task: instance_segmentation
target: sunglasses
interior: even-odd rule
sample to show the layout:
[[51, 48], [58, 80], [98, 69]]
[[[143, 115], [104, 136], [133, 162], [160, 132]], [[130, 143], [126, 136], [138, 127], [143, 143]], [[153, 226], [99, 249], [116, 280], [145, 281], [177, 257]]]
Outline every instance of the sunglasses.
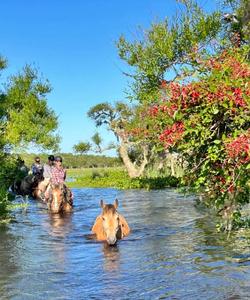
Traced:
[[62, 162], [62, 160], [55, 160], [55, 162]]

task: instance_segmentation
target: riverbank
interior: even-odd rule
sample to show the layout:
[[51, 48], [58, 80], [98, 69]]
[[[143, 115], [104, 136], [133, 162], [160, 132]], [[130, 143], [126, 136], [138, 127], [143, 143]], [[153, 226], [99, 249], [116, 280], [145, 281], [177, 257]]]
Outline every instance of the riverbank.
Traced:
[[149, 177], [145, 177], [130, 179], [125, 169], [121, 167], [117, 167], [115, 168], [93, 168], [71, 169], [67, 169], [67, 185], [72, 188], [91, 187], [109, 187], [123, 189], [135, 189], [139, 188], [152, 189], [159, 189], [169, 187], [177, 187], [179, 183], [178, 178], [172, 176], [166, 175]]

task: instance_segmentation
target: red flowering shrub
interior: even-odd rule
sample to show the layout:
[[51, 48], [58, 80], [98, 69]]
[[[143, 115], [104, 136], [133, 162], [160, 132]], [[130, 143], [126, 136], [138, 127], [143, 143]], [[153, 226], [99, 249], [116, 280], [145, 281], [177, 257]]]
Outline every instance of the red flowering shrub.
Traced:
[[165, 129], [162, 133], [159, 138], [164, 144], [166, 148], [167, 148], [171, 146], [180, 140], [181, 140], [184, 130], [184, 126], [182, 122], [176, 122], [171, 126]]
[[247, 136], [243, 134], [238, 137], [231, 142], [230, 143], [226, 143], [226, 150], [228, 157], [235, 160], [239, 160], [239, 162], [244, 164], [245, 163], [249, 162], [250, 158], [250, 138]]
[[228, 200], [236, 207], [249, 201], [249, 192], [248, 183], [250, 164], [250, 135], [249, 131], [250, 123], [250, 67], [240, 49], [235, 49], [231, 52], [226, 50], [220, 56], [204, 60], [199, 66], [200, 76], [195, 81], [183, 82], [170, 82], [162, 81], [160, 86], [162, 98], [148, 109], [148, 123], [152, 133], [147, 136], [165, 148], [174, 149], [181, 154], [187, 163], [187, 172], [184, 177], [184, 183], [203, 193], [211, 206], [223, 207]]

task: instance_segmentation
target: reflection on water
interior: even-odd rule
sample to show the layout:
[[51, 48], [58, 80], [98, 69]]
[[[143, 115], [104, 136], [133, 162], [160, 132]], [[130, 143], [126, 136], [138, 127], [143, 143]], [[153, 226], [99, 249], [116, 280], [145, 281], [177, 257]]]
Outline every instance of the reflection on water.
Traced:
[[119, 246], [117, 245], [113, 246], [109, 246], [107, 243], [103, 243], [103, 248], [104, 262], [103, 267], [105, 271], [110, 272], [119, 270], [119, 261], [120, 257], [119, 250]]
[[[42, 204], [29, 199], [30, 205], [24, 214], [22, 210], [16, 211], [16, 222], [0, 227], [0, 299], [144, 299], [248, 299], [250, 292], [250, 231], [234, 233], [228, 239], [226, 234], [217, 233], [208, 213], [195, 208], [193, 197], [184, 197], [172, 190], [154, 191], [120, 191], [113, 189], [74, 189], [75, 206], [73, 214], [57, 215], [50, 214]], [[90, 238], [90, 231], [96, 217], [100, 212], [99, 202], [101, 198], [108, 203], [112, 203], [117, 196], [120, 204], [119, 210], [126, 218], [132, 230], [130, 235], [113, 247]]]

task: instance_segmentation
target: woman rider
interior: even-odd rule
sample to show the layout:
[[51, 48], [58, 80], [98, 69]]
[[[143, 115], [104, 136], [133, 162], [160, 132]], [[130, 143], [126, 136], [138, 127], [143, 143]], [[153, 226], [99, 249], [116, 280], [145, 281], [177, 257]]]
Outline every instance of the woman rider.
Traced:
[[43, 167], [43, 176], [44, 180], [40, 182], [38, 186], [38, 190], [40, 191], [40, 196], [42, 200], [45, 200], [45, 195], [44, 195], [47, 188], [51, 181], [52, 173], [52, 169], [54, 161], [54, 155], [49, 155], [48, 157], [48, 161]]
[[[66, 174], [66, 170], [63, 168], [62, 163], [62, 157], [60, 156], [56, 156], [54, 159], [54, 164], [51, 169], [51, 184], [63, 184], [64, 186], [65, 192], [67, 195], [67, 199], [69, 198], [71, 201], [73, 197], [72, 194], [72, 193], [68, 187], [67, 188], [65, 184]], [[45, 195], [46, 200], [48, 200], [50, 197], [50, 188], [46, 190]]]

